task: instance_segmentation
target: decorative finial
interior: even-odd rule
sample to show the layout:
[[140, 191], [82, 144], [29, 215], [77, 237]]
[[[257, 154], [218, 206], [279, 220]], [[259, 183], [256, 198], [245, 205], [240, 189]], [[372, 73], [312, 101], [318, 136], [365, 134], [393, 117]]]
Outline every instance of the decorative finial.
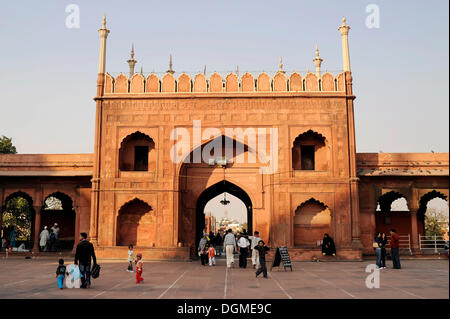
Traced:
[[342, 26], [346, 26], [346, 19], [344, 16], [342, 19]]
[[316, 44], [316, 51], [315, 49], [316, 58], [319, 58], [319, 53], [318, 44]]
[[106, 15], [105, 13], [102, 21], [102, 29], [106, 29]]
[[236, 75], [239, 76], [239, 67], [237, 64], [236, 71]]
[[206, 64], [204, 67], [203, 73], [206, 77]]
[[167, 70], [167, 74], [168, 73], [174, 74], [176, 72], [173, 70], [172, 55], [170, 54], [169, 66], [169, 70]]
[[134, 43], [132, 43], [131, 55], [131, 59], [134, 59]]
[[143, 66], [141, 66], [140, 73], [142, 76], [143, 74]]

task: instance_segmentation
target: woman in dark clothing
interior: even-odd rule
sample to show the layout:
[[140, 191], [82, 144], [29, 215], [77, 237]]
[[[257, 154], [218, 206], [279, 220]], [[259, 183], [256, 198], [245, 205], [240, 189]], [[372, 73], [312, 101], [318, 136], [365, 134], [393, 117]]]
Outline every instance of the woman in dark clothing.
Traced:
[[264, 241], [260, 240], [255, 248], [259, 253], [259, 257], [260, 267], [256, 272], [256, 278], [262, 271], [263, 273], [264, 278], [268, 278], [267, 275], [267, 270], [265, 260], [265, 256], [268, 250], [269, 252], [270, 248], [266, 246], [265, 245]]
[[325, 255], [330, 255], [335, 256], [336, 254], [336, 250], [335, 246], [334, 241], [326, 232], [324, 235], [322, 246], [322, 253], [325, 257]]
[[386, 251], [387, 237], [385, 233], [383, 231], [381, 234], [381, 240], [379, 245], [381, 249], [381, 260], [380, 265], [381, 269], [385, 269], [386, 267], [385, 261], [386, 259]]

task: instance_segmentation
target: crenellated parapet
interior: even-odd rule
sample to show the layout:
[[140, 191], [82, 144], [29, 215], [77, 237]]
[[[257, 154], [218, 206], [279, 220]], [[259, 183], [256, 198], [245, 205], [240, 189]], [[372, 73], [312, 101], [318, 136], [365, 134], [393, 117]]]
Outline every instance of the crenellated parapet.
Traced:
[[345, 74], [341, 73], [336, 76], [328, 72], [324, 73], [320, 75], [309, 72], [303, 76], [296, 72], [290, 74], [280, 71], [272, 76], [264, 72], [256, 75], [246, 72], [240, 77], [235, 73], [231, 72], [223, 76], [218, 73], [213, 73], [208, 77], [202, 73], [195, 74], [192, 78], [188, 73], [182, 73], [177, 77], [172, 73], [168, 72], [161, 77], [154, 73], [149, 74], [147, 77], [141, 74], [136, 73], [130, 78], [126, 75], [122, 73], [115, 77], [106, 73], [104, 89], [104, 94], [151, 94], [178, 93], [182, 94], [189, 93], [265, 93], [274, 92], [322, 92], [326, 93], [335, 92], [345, 92]]

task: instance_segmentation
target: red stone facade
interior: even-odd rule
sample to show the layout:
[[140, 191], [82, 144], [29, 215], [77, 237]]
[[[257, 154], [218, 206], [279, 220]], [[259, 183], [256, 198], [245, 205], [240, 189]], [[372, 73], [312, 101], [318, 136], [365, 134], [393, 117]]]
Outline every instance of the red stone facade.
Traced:
[[[308, 259], [320, 252], [317, 243], [326, 231], [334, 238], [340, 259], [359, 260], [363, 253], [371, 253], [373, 232], [387, 229], [375, 210], [381, 195], [391, 192], [405, 196], [412, 211], [400, 217], [392, 216], [390, 226], [417, 237], [423, 227], [421, 221], [424, 199], [431, 199], [431, 194], [448, 200], [449, 154], [356, 154], [351, 71], [334, 76], [329, 73], [286, 74], [280, 71], [272, 76], [266, 73], [237, 75], [232, 73], [223, 76], [215, 72], [210, 76], [167, 73], [160, 78], [153, 73], [146, 77], [136, 73], [130, 80], [126, 75], [99, 74], [97, 83], [95, 143], [94, 154], [50, 155], [0, 155], [0, 201], [4, 210], [6, 200], [19, 191], [27, 195], [35, 209], [34, 239], [42, 227], [41, 209], [46, 197], [55, 192], [64, 193], [72, 199], [75, 215], [74, 232], [87, 231], [101, 258], [126, 258], [127, 244], [134, 244], [146, 259], [174, 259], [187, 260], [195, 255], [195, 248], [204, 220], [201, 204], [227, 187], [228, 192], [235, 192], [247, 205], [250, 229], [259, 231], [262, 238], [272, 246], [288, 246], [293, 259]], [[173, 161], [171, 153], [180, 135], [192, 137], [182, 149], [174, 149], [183, 160], [208, 151], [208, 143], [214, 140], [231, 141], [233, 152], [226, 167], [205, 162]], [[263, 147], [254, 150], [250, 135], [229, 135], [229, 129], [262, 130]], [[277, 168], [270, 173], [263, 173], [268, 161]], [[198, 140], [196, 134], [195, 121], [200, 121], [202, 129]], [[274, 138], [278, 147], [272, 152]], [[239, 155], [246, 160], [240, 163]]]

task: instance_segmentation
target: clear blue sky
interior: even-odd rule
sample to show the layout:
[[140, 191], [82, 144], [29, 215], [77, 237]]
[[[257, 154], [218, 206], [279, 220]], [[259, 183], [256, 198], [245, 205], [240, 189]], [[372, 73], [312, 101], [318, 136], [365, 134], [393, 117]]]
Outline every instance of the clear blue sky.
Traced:
[[[424, 1], [264, 1], [260, 0], [218, 1], [206, 0], [184, 1], [90, 1], [84, 0], [50, 1], [3, 1], [0, 11], [0, 90], [1, 94], [0, 115], [0, 135], [12, 137], [19, 153], [93, 153], [95, 105], [93, 100], [96, 90], [99, 39], [98, 32], [103, 14], [107, 14], [109, 34], [107, 49], [107, 69], [109, 73], [126, 72], [131, 42], [135, 43], [137, 70], [143, 65], [145, 72], [167, 70], [169, 53], [173, 55], [175, 71], [201, 71], [206, 64], [208, 71], [234, 70], [238, 64], [240, 70], [276, 70], [280, 54], [287, 70], [313, 70], [314, 45], [318, 42], [324, 70], [342, 70], [341, 44], [338, 29], [342, 16], [346, 16], [350, 29], [350, 52], [355, 94], [357, 152], [430, 152], [448, 152], [449, 136], [449, 90], [449, 15], [448, 2], [444, 0]], [[372, 2], [380, 7], [380, 29], [370, 29], [365, 26], [366, 6]], [[80, 29], [68, 29], [65, 25], [67, 5], [72, 3], [80, 6]]]

